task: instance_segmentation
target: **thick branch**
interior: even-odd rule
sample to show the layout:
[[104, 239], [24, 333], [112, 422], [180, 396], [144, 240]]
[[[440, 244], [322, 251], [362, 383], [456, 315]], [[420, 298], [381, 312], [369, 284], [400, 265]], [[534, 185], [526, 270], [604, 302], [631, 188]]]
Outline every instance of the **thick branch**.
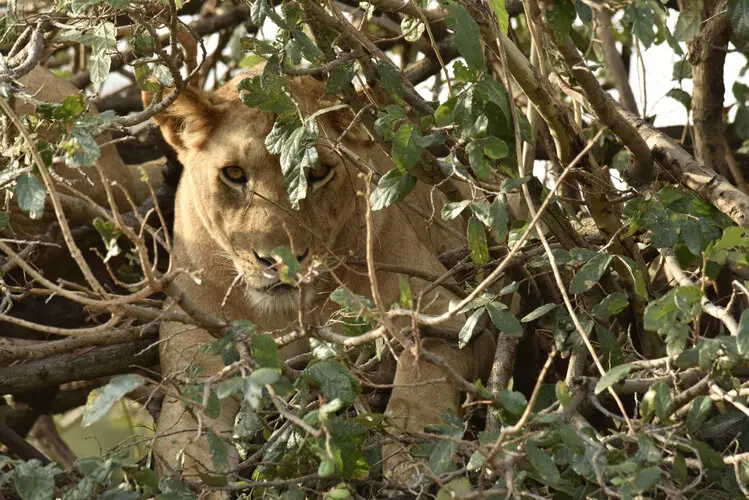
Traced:
[[557, 47], [569, 66], [572, 74], [582, 88], [587, 100], [602, 123], [609, 127], [634, 155], [634, 162], [631, 169], [627, 173], [627, 181], [634, 185], [643, 185], [649, 183], [653, 176], [653, 160], [651, 150], [637, 131], [618, 111], [619, 104], [602, 88], [596, 77], [588, 68], [572, 40], [568, 38], [565, 42], [558, 42]]
[[69, 382], [117, 374], [132, 371], [134, 366], [148, 367], [158, 364], [158, 352], [154, 345], [155, 337], [131, 343], [97, 348], [81, 353], [71, 353], [48, 357], [44, 359], [10, 367], [0, 368], [0, 392], [4, 394], [12, 394], [33, 391]]
[[705, 0], [699, 38], [689, 43], [689, 57], [692, 67], [694, 87], [692, 98], [692, 112], [694, 127], [695, 158], [704, 165], [724, 176], [728, 175], [725, 153], [723, 103], [725, 89], [724, 80], [724, 67], [731, 27], [725, 13], [727, 0]]
[[622, 114], [629, 123], [633, 125], [651, 149], [655, 160], [676, 180], [694, 191], [702, 198], [730, 217], [737, 225], [749, 228], [749, 197], [737, 188], [724, 177], [697, 161], [672, 139], [635, 115], [622, 110]]

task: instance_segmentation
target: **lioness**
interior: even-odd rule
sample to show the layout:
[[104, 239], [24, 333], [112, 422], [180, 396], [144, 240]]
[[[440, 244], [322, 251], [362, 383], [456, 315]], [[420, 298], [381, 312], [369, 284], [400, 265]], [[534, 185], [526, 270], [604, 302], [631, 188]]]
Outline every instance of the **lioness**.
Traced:
[[[264, 144], [275, 117], [241, 103], [236, 86], [252, 72], [237, 77], [212, 94], [186, 87], [170, 108], [153, 118], [185, 167], [175, 201], [173, 264], [199, 277], [199, 281], [183, 273], [178, 279], [178, 286], [203, 309], [219, 317], [250, 320], [261, 331], [285, 331], [298, 322], [299, 290], [279, 282], [267, 272], [274, 263], [271, 251], [280, 246], [290, 247], [306, 272], [315, 261], [332, 262], [331, 256], [366, 256], [365, 197], [356, 194], [365, 187], [358, 168], [329, 148], [354, 119], [351, 111], [328, 111], [317, 116], [321, 139], [317, 148], [322, 163], [308, 173], [309, 190], [298, 211], [290, 207], [278, 157], [268, 153]], [[435, 224], [427, 227], [424, 216], [407, 207], [419, 206], [425, 214], [433, 213], [429, 186], [418, 185], [407, 199], [410, 205], [399, 204], [372, 213], [375, 263], [401, 266], [438, 276], [446, 271], [437, 258], [438, 251], [463, 244]], [[438, 367], [424, 361], [417, 363], [412, 352], [404, 352], [398, 360], [392, 395], [387, 408], [397, 426], [407, 431], [422, 431], [424, 424], [441, 422], [440, 413], [449, 407], [459, 414], [460, 394]], [[192, 474], [211, 463], [205, 438], [190, 443], [197, 423], [178, 400], [165, 398], [156, 434], [163, 435], [153, 446], [158, 459], [173, 465], [180, 450], [185, 448], [185, 472]], [[161, 365], [164, 376], [184, 371], [189, 364], [198, 361], [206, 375], [215, 374], [224, 366], [219, 358], [198, 353], [198, 346], [215, 341], [208, 332], [179, 323], [165, 322], [161, 326]], [[324, 324], [335, 309], [327, 295], [342, 281], [352, 292], [370, 297], [370, 281], [362, 269], [338, 265], [334, 279], [324, 272], [303, 285], [307, 324]], [[442, 340], [425, 339], [421, 346], [443, 357], [452, 368], [471, 382], [487, 371], [494, 352], [494, 339], [488, 332], [461, 351]], [[381, 175], [395, 166], [358, 125], [347, 130], [342, 143]], [[325, 96], [323, 84], [308, 76], [290, 80], [290, 91], [305, 116], [336, 103]], [[378, 271], [379, 291], [387, 307], [399, 298], [399, 274]], [[238, 404], [226, 399], [219, 418], [206, 423], [217, 432], [231, 431]], [[424, 297], [425, 311], [445, 311], [452, 296], [439, 288]], [[385, 469], [403, 477], [396, 448], [384, 449]], [[287, 347], [281, 356], [294, 355], [307, 348], [306, 341]], [[414, 293], [418, 293], [426, 283], [413, 279]], [[436, 194], [437, 214], [445, 199]], [[234, 465], [238, 457], [234, 449], [230, 451]], [[462, 320], [447, 326], [459, 329]]]

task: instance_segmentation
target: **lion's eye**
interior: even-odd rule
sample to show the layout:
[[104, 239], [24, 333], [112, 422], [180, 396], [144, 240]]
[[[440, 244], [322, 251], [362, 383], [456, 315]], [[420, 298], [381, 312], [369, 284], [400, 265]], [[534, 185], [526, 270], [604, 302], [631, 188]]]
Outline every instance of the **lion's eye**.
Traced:
[[239, 184], [243, 184], [247, 183], [247, 177], [244, 169], [238, 166], [227, 166], [221, 170], [222, 173], [226, 180], [232, 183]]
[[312, 183], [313, 190], [318, 189], [328, 182], [332, 177], [334, 173], [334, 169], [332, 166], [320, 163], [316, 166], [308, 171], [308, 180], [311, 185]]

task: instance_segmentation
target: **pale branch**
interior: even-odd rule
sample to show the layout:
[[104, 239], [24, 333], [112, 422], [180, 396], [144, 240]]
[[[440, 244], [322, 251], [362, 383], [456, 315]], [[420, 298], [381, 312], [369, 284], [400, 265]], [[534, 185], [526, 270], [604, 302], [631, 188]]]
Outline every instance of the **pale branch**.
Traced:
[[16, 80], [22, 77], [28, 73], [38, 65], [44, 55], [44, 51], [46, 43], [44, 34], [49, 27], [49, 22], [47, 18], [43, 16], [37, 23], [37, 25], [30, 37], [29, 41], [25, 49], [26, 56], [25, 60], [6, 74], [0, 74], [0, 81], [11, 79]]
[[619, 53], [616, 47], [615, 41], [612, 35], [611, 18], [605, 6], [592, 9], [594, 14], [595, 24], [595, 33], [600, 42], [607, 68], [611, 75], [617, 90], [620, 96], [620, 101], [627, 110], [638, 115], [638, 107], [631, 87], [629, 83], [629, 74]]
[[621, 115], [634, 127], [652, 150], [654, 158], [676, 182], [680, 182], [695, 192], [704, 200], [717, 208], [729, 217], [739, 226], [749, 228], [749, 195], [745, 194], [724, 177], [697, 161], [671, 138], [654, 128], [650, 124], [636, 116], [620, 108]]
[[73, 337], [57, 340], [34, 343], [30, 345], [12, 346], [0, 348], [0, 362], [9, 364], [13, 361], [26, 361], [42, 359], [49, 356], [67, 353], [79, 349], [97, 346], [104, 346], [122, 344], [134, 341], [140, 338], [152, 338], [157, 332], [157, 326], [139, 326], [122, 329], [114, 328], [101, 332], [78, 337]]
[[588, 102], [602, 123], [610, 128], [629, 149], [635, 157], [631, 168], [626, 173], [626, 180], [631, 184], [637, 186], [649, 184], [653, 177], [654, 172], [652, 152], [645, 141], [637, 132], [636, 128], [623, 117], [618, 111], [619, 104], [602, 88], [595, 75], [591, 72], [571, 39], [567, 37], [566, 41], [557, 41], [557, 47], [568, 65], [573, 76], [582, 88]]
[[64, 383], [106, 376], [133, 371], [133, 366], [150, 367], [158, 364], [158, 350], [155, 346], [155, 336], [130, 343], [100, 347], [84, 352], [74, 352], [51, 356], [46, 358], [12, 366], [0, 368], [0, 391], [4, 394], [13, 394], [39, 390], [43, 388], [56, 386]]
[[[703, 293], [701, 297], [701, 305], [704, 312], [722, 322], [732, 336], [737, 336], [739, 331], [738, 325], [730, 312], [723, 308], [712, 303]], [[669, 248], [658, 249], [663, 256], [666, 264], [679, 286], [696, 286], [694, 282], [690, 279], [682, 269], [673, 250]]]

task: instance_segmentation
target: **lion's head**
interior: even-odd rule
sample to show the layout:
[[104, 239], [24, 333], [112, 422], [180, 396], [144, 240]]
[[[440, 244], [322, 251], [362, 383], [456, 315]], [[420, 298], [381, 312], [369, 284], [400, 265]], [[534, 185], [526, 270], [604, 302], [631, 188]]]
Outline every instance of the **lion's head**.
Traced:
[[[317, 166], [306, 170], [307, 191], [297, 210], [289, 202], [279, 157], [268, 152], [264, 140], [273, 127], [275, 117], [242, 103], [236, 85], [248, 76], [244, 74], [212, 94], [185, 88], [173, 105], [155, 118], [166, 139], [175, 149], [184, 167], [176, 202], [175, 237], [182, 250], [178, 258], [180, 265], [190, 262], [194, 270], [203, 269], [203, 286], [215, 284], [217, 297], [233, 286], [232, 295], [243, 295], [252, 307], [265, 313], [292, 313], [298, 307], [299, 289], [280, 282], [277, 273], [268, 271], [276, 262], [271, 252], [280, 247], [290, 247], [309, 279], [302, 285], [305, 301], [309, 306], [327, 287], [321, 283], [327, 279], [310, 274], [313, 262], [333, 262], [336, 254], [345, 256], [360, 245], [362, 205], [357, 198], [357, 189], [362, 187], [356, 167], [331, 148], [353, 118], [351, 111], [338, 109], [318, 115], [319, 138], [316, 148], [319, 158]], [[290, 89], [303, 115], [333, 105], [333, 101], [325, 98], [323, 85], [308, 77], [290, 80]], [[355, 127], [346, 131], [345, 143], [371, 165], [382, 165], [385, 155], [371, 162], [375, 152], [363, 131]]]

